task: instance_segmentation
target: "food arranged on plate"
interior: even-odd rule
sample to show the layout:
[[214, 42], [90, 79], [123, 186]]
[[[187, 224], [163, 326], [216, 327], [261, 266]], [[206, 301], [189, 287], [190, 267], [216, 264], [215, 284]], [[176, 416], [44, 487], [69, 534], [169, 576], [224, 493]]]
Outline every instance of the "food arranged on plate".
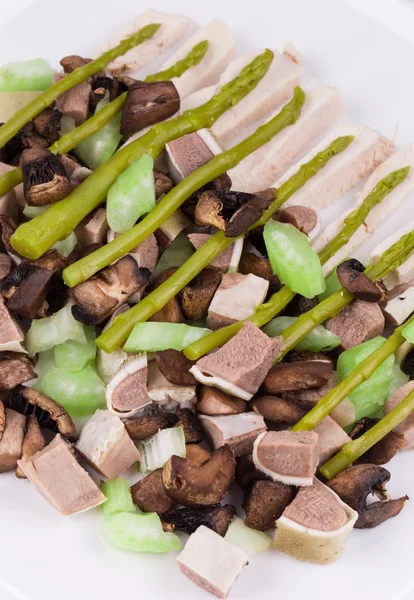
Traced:
[[[97, 50], [95, 60], [76, 55], [63, 57], [56, 73], [44, 58], [12, 63], [0, 67], [0, 288], [0, 470], [28, 480], [56, 511], [67, 516], [100, 507], [102, 540], [117, 549], [139, 553], [174, 552], [180, 569], [191, 581], [223, 599], [254, 553], [277, 550], [303, 561], [325, 565], [340, 558], [352, 529], [374, 528], [403, 511], [407, 497], [391, 498], [385, 489], [392, 474], [384, 467], [398, 452], [414, 447], [414, 228], [412, 222], [376, 247], [364, 265], [353, 254], [390, 214], [405, 206], [414, 193], [414, 146], [396, 151], [393, 142], [367, 126], [343, 121], [344, 107], [339, 90], [314, 80], [302, 84], [302, 60], [293, 46], [238, 55], [230, 29], [217, 19], [193, 33], [191, 19], [148, 9]], [[353, 201], [341, 217], [323, 227], [324, 211], [349, 191]], [[233, 499], [236, 487], [244, 493], [241, 505]]]

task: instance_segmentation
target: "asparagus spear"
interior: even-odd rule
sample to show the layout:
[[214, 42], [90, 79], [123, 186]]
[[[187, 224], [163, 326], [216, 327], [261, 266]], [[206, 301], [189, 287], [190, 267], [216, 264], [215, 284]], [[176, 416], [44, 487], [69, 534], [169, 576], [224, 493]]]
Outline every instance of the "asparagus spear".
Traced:
[[59, 240], [66, 237], [84, 217], [105, 200], [107, 192], [116, 179], [130, 164], [146, 153], [155, 159], [163, 150], [166, 143], [184, 135], [213, 124], [224, 111], [235, 105], [253, 89], [266, 73], [273, 59], [272, 50], [266, 50], [248, 65], [242, 69], [237, 77], [228, 83], [206, 103], [194, 109], [188, 110], [178, 117], [155, 125], [144, 135], [120, 150], [104, 164], [99, 167], [67, 197], [51, 206], [45, 213], [28, 222], [21, 225], [12, 236], [12, 246], [26, 258], [37, 259]]
[[12, 119], [0, 127], [0, 147], [2, 147], [29, 121], [43, 110], [52, 104], [53, 101], [62, 94], [103, 69], [118, 56], [124, 55], [127, 51], [151, 38], [162, 25], [153, 23], [141, 28], [137, 33], [126, 39], [121, 41], [117, 46], [107, 51], [96, 59], [76, 69], [70, 74], [63, 78], [48, 89], [37, 98], [17, 112]]
[[[223, 345], [242, 328], [246, 320], [249, 320], [257, 326], [262, 327], [283, 310], [296, 294], [290, 290], [286, 285], [279, 290], [267, 302], [258, 306], [254, 315], [244, 320], [219, 329], [211, 334], [187, 347], [184, 352], [189, 359], [196, 360], [214, 349]], [[340, 232], [327, 244], [319, 254], [319, 258], [322, 266], [332, 258], [341, 247], [347, 243], [355, 232], [364, 222], [366, 217], [374, 206], [381, 203], [383, 199], [405, 179], [411, 167], [405, 167], [391, 173], [379, 182], [357, 210], [353, 211], [344, 221], [344, 225]]]
[[[116, 116], [123, 108], [126, 98], [126, 92], [107, 104], [103, 109], [94, 115], [82, 124], [64, 135], [48, 148], [53, 154], [64, 154], [72, 150], [84, 140], [98, 131]], [[192, 49], [185, 58], [179, 61], [166, 70], [147, 76], [145, 82], [167, 80], [181, 76], [184, 72], [201, 61], [207, 51], [209, 43], [207, 39], [192, 47]], [[18, 167], [3, 174], [0, 178], [0, 196], [5, 194], [23, 181], [22, 169]]]
[[414, 390], [412, 390], [402, 401], [376, 424], [364, 434], [358, 438], [348, 443], [333, 457], [320, 468], [321, 474], [329, 480], [350, 465], [362, 455], [390, 432], [413, 412], [414, 408]]
[[[145, 321], [160, 309], [182, 289], [216, 257], [237, 239], [226, 237], [224, 232], [220, 231], [212, 237], [198, 250], [166, 281], [133, 308], [115, 318], [113, 323], [97, 340], [97, 345], [109, 354], [125, 342], [135, 323]], [[321, 169], [326, 165], [331, 158], [344, 150], [353, 140], [352, 135], [335, 139], [324, 151], [319, 153], [307, 163], [301, 166], [299, 170], [275, 192], [276, 196], [274, 201], [259, 220], [251, 226], [249, 230], [262, 226], [273, 215], [276, 210]]]
[[303, 91], [296, 87], [293, 99], [270, 121], [261, 127], [254, 133], [233, 148], [216, 156], [207, 164], [203, 166], [182, 181], [168, 193], [146, 217], [131, 229], [125, 232], [106, 245], [66, 268], [63, 274], [65, 282], [68, 286], [73, 287], [122, 256], [142, 242], [176, 211], [185, 200], [202, 186], [232, 167], [236, 165], [245, 157], [256, 149], [264, 144], [285, 127], [295, 122], [299, 116], [305, 97]]

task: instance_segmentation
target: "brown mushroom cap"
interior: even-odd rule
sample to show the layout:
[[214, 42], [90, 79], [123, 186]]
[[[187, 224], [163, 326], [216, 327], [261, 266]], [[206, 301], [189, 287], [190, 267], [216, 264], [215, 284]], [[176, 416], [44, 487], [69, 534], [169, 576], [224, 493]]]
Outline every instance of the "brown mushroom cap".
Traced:
[[14, 352], [0, 352], [0, 390], [12, 390], [18, 385], [31, 380], [37, 377], [37, 375], [34, 371], [32, 362], [26, 355]]
[[132, 440], [141, 441], [153, 436], [160, 430], [163, 429], [173, 427], [178, 423], [178, 416], [173, 413], [168, 412], [158, 407], [145, 415], [127, 419], [124, 424], [127, 431]]
[[182, 352], [172, 349], [168, 349], [166, 350], [155, 352], [155, 356], [158, 368], [164, 377], [170, 382], [176, 385], [185, 386], [195, 386], [197, 382], [193, 375], [188, 371], [196, 362], [188, 360]]
[[190, 535], [195, 532], [198, 527], [203, 525], [214, 531], [224, 537], [232, 520], [236, 513], [235, 507], [230, 505], [218, 505], [205, 507], [176, 509], [164, 514], [162, 518], [163, 522], [174, 526], [174, 529], [180, 530]]
[[281, 211], [277, 218], [278, 221], [290, 224], [303, 233], [308, 234], [316, 227], [318, 220], [318, 216], [316, 212], [313, 208], [305, 206], [289, 206]]
[[270, 369], [263, 383], [263, 389], [270, 394], [275, 394], [281, 392], [305, 389], [319, 387], [327, 383], [333, 372], [333, 365], [331, 360], [320, 359], [314, 360], [307, 360], [281, 364]]
[[46, 108], [33, 119], [33, 124], [37, 132], [43, 137], [51, 144], [57, 141], [60, 137], [60, 133], [61, 115], [59, 111], [50, 108]]
[[355, 528], [364, 529], [376, 527], [387, 520], [396, 516], [404, 509], [405, 502], [410, 498], [406, 495], [400, 498], [374, 502], [367, 506], [365, 511], [360, 515], [355, 524]]
[[[27, 427], [22, 448], [22, 458], [33, 456], [37, 452], [42, 450], [46, 444], [45, 440], [36, 417], [32, 415], [27, 418]], [[26, 478], [19, 465], [16, 470], [16, 476], [19, 478]]]
[[245, 524], [247, 526], [260, 531], [264, 531], [274, 528], [276, 520], [280, 518], [286, 507], [291, 503], [295, 496], [297, 490], [292, 486], [287, 485], [274, 481], [263, 480], [259, 481], [255, 481], [250, 489], [246, 490], [242, 506], [246, 513]]
[[211, 458], [211, 452], [210, 452], [199, 445], [194, 443], [189, 443], [191, 444], [186, 444], [186, 460], [188, 464], [196, 466], [200, 466]]
[[185, 314], [188, 319], [197, 321], [206, 318], [210, 304], [216, 291], [220, 284], [221, 280], [221, 273], [214, 269], [206, 268], [183, 289], [181, 293], [181, 305]]
[[359, 299], [368, 302], [380, 302], [386, 300], [387, 290], [381, 281], [373, 281], [363, 274], [365, 267], [357, 259], [349, 259], [338, 265], [336, 271], [340, 284]]
[[236, 483], [243, 489], [250, 488], [255, 481], [266, 480], [270, 481], [269, 477], [256, 467], [253, 461], [252, 454], [247, 454], [240, 457], [237, 460], [235, 476]]
[[201, 194], [195, 207], [194, 216], [195, 224], [199, 227], [210, 225], [218, 228], [224, 231], [226, 227], [226, 222], [224, 218], [221, 214], [223, 208], [223, 204], [221, 200], [215, 192], [211, 190], [206, 190]]
[[59, 433], [70, 442], [76, 442], [78, 435], [75, 426], [70, 416], [65, 409], [48, 396], [32, 388], [20, 384], [13, 392], [10, 401], [10, 407], [20, 413], [28, 417], [33, 414], [41, 426], [52, 430]]
[[166, 494], [163, 484], [162, 475], [162, 469], [157, 469], [132, 486], [131, 489], [132, 498], [134, 502], [139, 508], [145, 512], [155, 512], [160, 515], [164, 514], [172, 509], [175, 503], [173, 499]]
[[210, 459], [200, 466], [191, 465], [183, 458], [176, 456], [172, 456], [163, 468], [163, 481], [167, 494], [185, 506], [211, 505], [221, 501], [227, 493], [233, 479], [235, 471], [235, 461], [231, 449], [227, 446], [223, 446], [213, 452]]
[[178, 422], [176, 424], [177, 427], [182, 427], [184, 431], [184, 435], [186, 444], [193, 443], [198, 443], [202, 441], [204, 437], [203, 429], [197, 415], [188, 408], [184, 408], [177, 410], [176, 414], [178, 418]]
[[7, 253], [13, 262], [18, 265], [22, 260], [22, 256], [17, 253], [12, 246], [10, 240], [13, 234], [16, 229], [16, 225], [12, 219], [4, 215], [0, 215], [0, 232], [1, 240], [0, 249], [4, 249]]
[[83, 66], [91, 61], [92, 59], [82, 57], [78, 55], [69, 55], [64, 57], [60, 60], [60, 64], [63, 68], [65, 73], [71, 73], [76, 69]]
[[[403, 446], [404, 444], [404, 435], [400, 434], [395, 431], [391, 431], [369, 449], [359, 458], [358, 462], [375, 464], [376, 465], [382, 465], [388, 463]], [[364, 417], [354, 425], [349, 434], [350, 439], [357, 439], [377, 423], [379, 422], [379, 419]]]
[[128, 87], [127, 95], [122, 114], [121, 129], [121, 134], [129, 136], [149, 126], [173, 116], [180, 108], [180, 98], [177, 90], [172, 81], [144, 82], [138, 81]]
[[259, 220], [275, 199], [276, 195], [276, 190], [272, 188], [269, 189], [257, 194], [254, 198], [241, 206], [233, 215], [230, 219], [225, 229], [225, 233], [226, 237], [237, 237], [245, 233], [249, 227], [250, 227]]
[[22, 166], [24, 189], [24, 193], [27, 204], [31, 206], [45, 206], [53, 203], [63, 198], [69, 194], [72, 188], [68, 175], [62, 163], [57, 156], [45, 149], [41, 148], [34, 148], [23, 151], [21, 165]]
[[213, 387], [203, 385], [199, 387], [198, 398], [198, 402], [196, 406], [197, 411], [207, 415], [230, 415], [244, 413], [247, 409], [248, 405], [246, 401], [229, 395], [224, 392]]
[[256, 413], [260, 414], [267, 420], [278, 423], [283, 423], [289, 425], [293, 425], [299, 421], [304, 415], [306, 411], [287, 399], [276, 397], [278, 396], [266, 395], [255, 397], [250, 403], [250, 405]]
[[155, 185], [155, 192], [157, 200], [161, 195], [166, 194], [172, 189], [173, 183], [171, 179], [166, 175], [157, 169], [153, 169]]

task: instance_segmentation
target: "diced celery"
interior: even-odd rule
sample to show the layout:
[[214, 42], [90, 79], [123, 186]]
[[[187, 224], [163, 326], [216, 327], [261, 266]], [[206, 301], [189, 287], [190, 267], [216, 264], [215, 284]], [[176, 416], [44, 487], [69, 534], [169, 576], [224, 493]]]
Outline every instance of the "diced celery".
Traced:
[[95, 359], [96, 355], [96, 349], [95, 340], [96, 336], [95, 331], [95, 327], [85, 327], [86, 343], [81, 343], [69, 340], [54, 347], [54, 358], [56, 367], [69, 370], [70, 371], [78, 371], [82, 369], [88, 364], [92, 363]]
[[180, 539], [174, 533], [167, 533], [163, 531], [160, 517], [155, 513], [136, 514], [128, 513], [117, 513], [102, 518], [101, 534], [105, 542], [117, 549], [139, 553], [143, 552], [154, 553], [162, 553], [180, 550], [182, 546]]
[[172, 455], [176, 455], [185, 458], [186, 451], [184, 431], [182, 427], [173, 427], [161, 430], [145, 442], [137, 444], [141, 457], [139, 465], [140, 472], [153, 471], [164, 466], [165, 464]]
[[[356, 409], [356, 420], [366, 417], [371, 417], [377, 415], [384, 405], [388, 397], [393, 374], [393, 368], [395, 361], [394, 354], [385, 360], [374, 372], [369, 379], [358, 386], [349, 396]], [[385, 338], [378, 336], [374, 338], [347, 350], [340, 355], [337, 365], [337, 374], [340, 382], [346, 377], [362, 362], [375, 351], [385, 342]]]
[[115, 232], [121, 233], [130, 230], [141, 216], [151, 211], [155, 206], [155, 184], [153, 170], [153, 165], [154, 161], [150, 155], [145, 154], [136, 161], [132, 162], [126, 170], [118, 176], [115, 182], [108, 191], [106, 204], [108, 224]]
[[55, 368], [48, 371], [43, 375], [35, 387], [40, 391], [46, 394], [64, 407], [71, 415], [78, 416], [93, 414], [98, 409], [106, 408], [104, 385], [102, 381], [98, 376], [91, 366], [87, 366], [79, 371], [70, 371], [60, 368]]
[[142, 513], [133, 502], [129, 484], [127, 480], [123, 478], [119, 478], [105, 482], [101, 482], [100, 488], [102, 492], [108, 500], [100, 506], [103, 515], [108, 516], [117, 513]]
[[[24, 210], [23, 208], [23, 213], [27, 218], [31, 219], [36, 217], [45, 212], [49, 207], [50, 206], [33, 206], [25, 205]], [[0, 100], [1, 102], [1, 97]]]
[[336, 268], [331, 271], [331, 272], [325, 279], [326, 287], [325, 291], [318, 295], [319, 302], [321, 302], [341, 288], [341, 285], [338, 278]]
[[404, 373], [401, 369], [399, 364], [395, 363], [393, 367], [392, 378], [391, 385], [390, 383], [389, 393], [388, 397], [390, 397], [399, 389], [409, 381], [409, 376]]
[[76, 245], [77, 241], [76, 233], [72, 232], [66, 238], [55, 243], [52, 247], [62, 254], [63, 256], [68, 257], [74, 249]]
[[412, 343], [414, 343], [414, 321], [412, 321], [403, 328], [402, 333], [403, 337], [408, 341]]
[[236, 516], [235, 516], [230, 525], [224, 537], [226, 540], [243, 551], [249, 556], [264, 552], [269, 548], [271, 541], [270, 537], [266, 533], [247, 527], [242, 519]]
[[271, 220], [265, 224], [263, 236], [273, 273], [277, 275], [283, 284], [287, 285], [291, 290], [308, 298], [312, 298], [324, 292], [326, 285], [319, 257], [311, 247], [307, 236], [291, 225]]
[[180, 233], [166, 249], [163, 253], [156, 267], [154, 275], [156, 276], [167, 268], [174, 267], [179, 267], [184, 264], [184, 262], [194, 254], [194, 248], [188, 239], [187, 235]]
[[44, 91], [53, 84], [53, 70], [49, 63], [43, 59], [39, 58], [34, 60], [7, 63], [0, 68], [0, 92]]
[[68, 340], [72, 340], [81, 343], [86, 343], [86, 337], [83, 325], [74, 319], [71, 310], [71, 305], [67, 304], [64, 308], [49, 317], [33, 320], [25, 338], [26, 348], [30, 356], [34, 356], [36, 353], [48, 350], [59, 344], [63, 343]]
[[211, 330], [199, 327], [194, 327], [180, 323], [146, 322], [144, 323], [137, 323], [127, 340], [123, 348], [127, 352], [154, 352], [168, 349], [183, 350], [186, 346], [199, 339], [211, 333]]
[[[295, 346], [295, 350], [302, 352], [303, 351], [310, 351], [314, 352], [329, 351], [340, 345], [340, 339], [335, 333], [331, 332], [321, 325], [318, 325], [309, 333]], [[280, 316], [273, 319], [266, 325], [263, 328], [264, 333], [271, 337], [274, 337], [278, 335], [284, 330], [292, 325], [297, 319], [297, 317]]]

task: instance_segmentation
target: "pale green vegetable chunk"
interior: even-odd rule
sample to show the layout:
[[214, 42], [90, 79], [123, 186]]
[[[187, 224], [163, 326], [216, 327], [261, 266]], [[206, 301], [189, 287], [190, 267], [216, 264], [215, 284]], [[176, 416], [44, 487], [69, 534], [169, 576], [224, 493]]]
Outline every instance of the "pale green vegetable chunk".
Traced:
[[0, 68], [0, 92], [42, 91], [50, 87], [53, 82], [53, 70], [49, 63], [43, 59], [39, 58], [34, 60], [7, 63]]
[[87, 365], [92, 363], [95, 359], [96, 355], [96, 347], [95, 342], [96, 336], [94, 327], [84, 327], [86, 339], [86, 343], [81, 343], [71, 340], [66, 341], [62, 344], [58, 344], [54, 349], [54, 359], [56, 367], [69, 370], [70, 371], [78, 371], [82, 369]]
[[162, 553], [180, 550], [182, 546], [180, 539], [174, 533], [167, 533], [163, 531], [161, 521], [157, 513], [136, 514], [120, 512], [103, 518], [101, 526], [101, 534], [105, 542], [117, 549], [139, 553], [143, 552], [154, 553]]
[[[340, 345], [341, 341], [338, 336], [321, 325], [318, 325], [309, 333], [295, 346], [295, 350], [300, 351], [310, 351], [314, 352], [325, 351], [329, 351]], [[283, 331], [292, 325], [297, 321], [297, 317], [282, 316], [274, 318], [266, 325], [262, 329], [268, 336], [273, 337], [280, 335]]]
[[[369, 379], [358, 386], [349, 396], [356, 409], [356, 421], [364, 417], [372, 417], [378, 414], [382, 409], [389, 396], [389, 392], [393, 374], [393, 368], [396, 356], [392, 355], [385, 360], [374, 372]], [[345, 351], [340, 355], [337, 365], [337, 373], [339, 382], [346, 378], [361, 363], [369, 356], [377, 350], [386, 340], [381, 335], [374, 338]]]
[[277, 275], [282, 282], [293, 291], [308, 298], [312, 298], [324, 292], [326, 285], [319, 257], [310, 246], [307, 236], [291, 225], [271, 220], [265, 224], [263, 236], [273, 273]]
[[62, 254], [63, 256], [68, 257], [74, 249], [77, 243], [77, 238], [75, 232], [71, 232], [65, 239], [55, 243], [52, 247]]
[[136, 444], [141, 456], [139, 466], [140, 472], [153, 471], [164, 466], [171, 456], [176, 455], [185, 458], [186, 451], [184, 431], [182, 427], [172, 427], [159, 431], [147, 441]]
[[325, 278], [326, 288], [324, 292], [318, 295], [319, 302], [321, 302], [333, 294], [341, 288], [341, 285], [338, 278], [336, 268]]
[[103, 515], [108, 516], [117, 513], [142, 513], [133, 502], [129, 484], [127, 480], [123, 478], [118, 478], [105, 482], [101, 482], [100, 489], [107, 499], [105, 503], [100, 506]]
[[120, 174], [115, 182], [110, 188], [108, 192], [106, 204], [108, 224], [115, 232], [120, 233], [127, 231], [132, 228], [141, 216], [151, 211], [155, 206], [155, 182], [153, 172], [153, 167], [154, 161], [150, 155], [144, 154], [139, 160], [132, 162], [124, 172]]
[[71, 415], [80, 416], [93, 414], [96, 410], [106, 408], [104, 384], [92, 367], [88, 365], [84, 369], [77, 371], [71, 371], [60, 368], [55, 368], [46, 372], [35, 386], [38, 390], [46, 394], [64, 407]]
[[36, 353], [48, 350], [59, 344], [68, 340], [72, 340], [81, 343], [86, 343], [86, 337], [83, 325], [74, 319], [71, 310], [71, 305], [69, 304], [59, 311], [49, 317], [33, 320], [25, 338], [26, 348], [30, 356], [34, 356]]
[[266, 551], [270, 545], [271, 539], [266, 533], [247, 527], [242, 519], [236, 516], [235, 516], [230, 525], [224, 537], [226, 540], [239, 548], [250, 556]]
[[194, 327], [180, 323], [146, 322], [144, 323], [137, 323], [127, 340], [123, 348], [127, 352], [154, 352], [168, 349], [183, 350], [186, 346], [212, 332], [208, 328]]
[[27, 218], [31, 219], [36, 217], [40, 215], [46, 211], [49, 207], [50, 206], [33, 206], [25, 205], [24, 210], [23, 208], [23, 213]]
[[187, 235], [180, 233], [166, 249], [161, 256], [160, 260], [158, 262], [154, 274], [156, 276], [163, 271], [171, 267], [181, 267], [186, 261], [189, 258], [194, 254], [194, 248], [188, 239]]
[[403, 328], [402, 333], [403, 337], [408, 341], [412, 343], [414, 343], [414, 321], [411, 321], [410, 323], [406, 325], [407, 326]]

